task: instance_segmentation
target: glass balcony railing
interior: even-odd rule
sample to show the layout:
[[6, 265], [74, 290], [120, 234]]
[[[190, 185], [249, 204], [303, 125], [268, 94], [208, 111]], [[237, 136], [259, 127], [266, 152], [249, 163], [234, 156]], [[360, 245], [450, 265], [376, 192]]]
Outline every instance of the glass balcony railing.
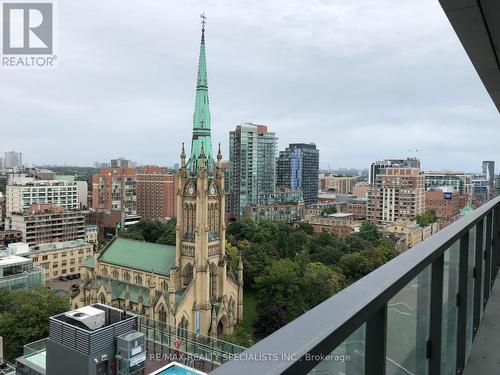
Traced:
[[236, 374], [304, 374], [355, 375], [372, 374], [407, 375], [454, 375], [463, 373], [500, 265], [500, 197], [497, 197], [387, 263], [237, 356], [214, 371], [213, 375]]
[[22, 357], [18, 358], [18, 364], [20, 361], [22, 365], [23, 361], [27, 363], [31, 366], [35, 365], [38, 369], [46, 369], [46, 346], [47, 338], [46, 338], [24, 345], [23, 353]]

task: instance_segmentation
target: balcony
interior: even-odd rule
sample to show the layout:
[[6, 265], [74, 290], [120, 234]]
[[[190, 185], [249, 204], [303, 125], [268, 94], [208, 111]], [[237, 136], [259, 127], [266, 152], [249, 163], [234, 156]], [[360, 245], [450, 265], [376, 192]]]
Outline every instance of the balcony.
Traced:
[[487, 375], [500, 373], [500, 355], [497, 348], [500, 343], [500, 330], [497, 323], [500, 317], [500, 285], [493, 288], [500, 263], [500, 197], [498, 197], [405, 252], [298, 318], [214, 371], [215, 375], [234, 374], [345, 374], [349, 375], [414, 374], [474, 374]]

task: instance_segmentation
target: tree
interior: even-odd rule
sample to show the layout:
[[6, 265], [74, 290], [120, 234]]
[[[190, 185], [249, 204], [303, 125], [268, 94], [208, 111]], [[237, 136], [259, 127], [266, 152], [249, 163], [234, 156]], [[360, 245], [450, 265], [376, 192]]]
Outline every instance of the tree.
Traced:
[[337, 213], [337, 208], [335, 204], [331, 204], [323, 208], [320, 214], [324, 216]]
[[237, 268], [239, 260], [239, 252], [237, 247], [232, 245], [227, 241], [226, 240], [225, 247], [225, 252], [228, 258], [228, 267], [235, 273], [237, 272]]
[[358, 252], [354, 252], [352, 253], [343, 255], [340, 259], [338, 265], [347, 279], [348, 283], [352, 283], [371, 272], [373, 269], [373, 263], [370, 259]]
[[174, 246], [176, 245], [176, 219], [174, 218], [165, 223], [159, 220], [141, 220], [137, 223], [120, 232], [120, 237], [131, 239]]
[[176, 244], [176, 229], [177, 219], [173, 218], [167, 222], [163, 227], [163, 233], [156, 242], [162, 244], [173, 246], [177, 245]]
[[352, 234], [345, 237], [342, 242], [340, 247], [343, 253], [359, 252], [363, 252], [368, 251], [372, 249], [374, 244], [371, 243], [365, 240], [356, 234]]
[[253, 287], [255, 282], [256, 277], [262, 274], [267, 267], [271, 265], [272, 259], [269, 255], [265, 246], [258, 244], [251, 244], [249, 248], [245, 250], [241, 250], [242, 260], [243, 258], [244, 274], [244, 285], [249, 287]]
[[254, 330], [254, 334], [257, 339], [261, 339], [271, 334], [282, 327], [287, 324], [287, 321], [285, 313], [281, 307], [271, 304], [263, 307], [259, 313], [257, 318], [252, 324]]
[[421, 214], [416, 216], [416, 223], [423, 227], [436, 222], [438, 219], [436, 212], [434, 209], [430, 209]]
[[0, 290], [0, 333], [4, 339], [6, 358], [11, 361], [22, 355], [24, 344], [39, 340], [48, 335], [48, 319], [49, 317], [69, 310], [70, 306], [67, 298], [58, 296], [51, 290], [44, 288], [38, 288], [15, 292], [8, 290]]
[[300, 230], [304, 231], [306, 234], [311, 236], [314, 234], [314, 230], [312, 225], [308, 223], [301, 222], [300, 224], [299, 222], [297, 229]]
[[274, 304], [284, 310], [287, 320], [291, 321], [303, 313], [307, 310], [303, 300], [303, 294], [301, 290], [300, 271], [298, 264], [294, 261], [290, 259], [281, 259], [272, 263], [271, 266], [267, 267], [261, 275], [255, 278], [255, 285], [257, 292], [257, 302], [258, 308], [263, 309], [265, 306]]
[[310, 309], [337, 293], [344, 287], [345, 281], [344, 276], [336, 272], [331, 268], [321, 263], [317, 262], [308, 264], [301, 279], [301, 292], [303, 295], [306, 308]]
[[225, 341], [247, 348], [253, 345], [253, 341], [252, 337], [242, 326], [236, 325], [232, 334], [222, 334], [220, 337], [221, 340]]
[[120, 237], [133, 240], [144, 241], [144, 237], [143, 236], [139, 231], [135, 230], [126, 230], [120, 233]]
[[377, 227], [373, 222], [369, 221], [363, 221], [360, 228], [359, 235], [362, 239], [369, 242], [375, 246], [377, 245], [382, 236]]

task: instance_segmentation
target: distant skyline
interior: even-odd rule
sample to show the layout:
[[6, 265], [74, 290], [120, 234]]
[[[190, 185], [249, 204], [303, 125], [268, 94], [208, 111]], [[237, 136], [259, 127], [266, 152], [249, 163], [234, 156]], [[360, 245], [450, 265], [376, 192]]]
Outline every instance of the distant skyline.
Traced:
[[186, 1], [166, 2], [147, 0], [140, 3], [122, 0], [96, 1], [56, 0], [57, 16], [58, 68], [53, 70], [0, 70], [0, 109], [1, 117], [0, 158], [6, 150], [22, 151], [26, 163], [92, 166], [94, 161], [104, 162], [120, 156], [145, 164], [172, 165], [178, 162], [181, 142], [190, 145], [200, 33], [200, 12], [207, 14], [207, 51], [208, 79], [214, 146], [221, 141], [224, 159], [228, 159], [228, 133], [240, 122], [264, 123], [279, 137], [279, 150], [294, 142], [315, 143], [320, 149], [320, 168], [368, 168], [372, 161], [414, 155], [415, 148], [424, 170], [451, 169], [470, 172], [480, 171], [482, 160], [500, 160], [500, 132], [499, 115], [437, 1], [433, 0], [409, 0], [405, 2], [356, 0], [315, 0], [308, 2], [293, 0], [253, 1]]

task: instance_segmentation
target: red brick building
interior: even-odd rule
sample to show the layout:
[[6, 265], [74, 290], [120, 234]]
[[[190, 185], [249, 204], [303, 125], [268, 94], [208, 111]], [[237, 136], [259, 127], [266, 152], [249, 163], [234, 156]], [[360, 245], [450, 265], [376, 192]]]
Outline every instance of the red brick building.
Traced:
[[158, 219], [176, 216], [176, 174], [169, 173], [163, 168], [156, 166], [145, 166], [137, 175], [137, 213], [144, 219]]
[[427, 210], [432, 209], [436, 211], [437, 216], [442, 223], [446, 225], [452, 222], [459, 216], [460, 212], [461, 204], [462, 200], [460, 194], [457, 192], [429, 191], [425, 191], [425, 209]]
[[137, 197], [136, 188], [137, 174], [135, 168], [102, 168], [99, 174], [92, 176], [92, 208], [96, 210], [106, 210], [110, 211], [115, 210], [122, 211], [127, 215], [135, 215], [137, 212]]

